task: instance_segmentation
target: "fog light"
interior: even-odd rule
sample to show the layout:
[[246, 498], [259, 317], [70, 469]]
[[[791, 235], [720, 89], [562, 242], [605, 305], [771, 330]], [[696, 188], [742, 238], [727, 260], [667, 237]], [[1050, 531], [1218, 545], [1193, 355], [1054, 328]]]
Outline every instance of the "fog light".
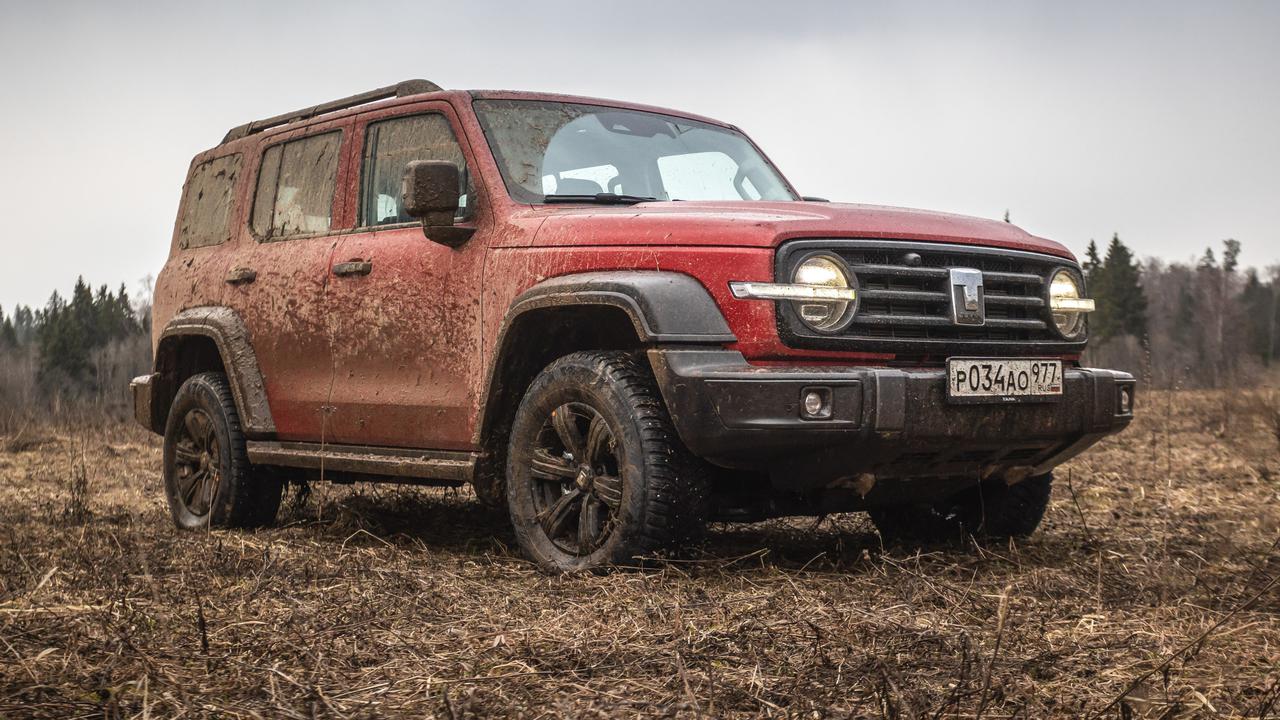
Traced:
[[829, 388], [805, 388], [801, 395], [801, 416], [808, 419], [825, 419], [831, 416], [831, 396]]
[[1122, 387], [1119, 392], [1119, 397], [1118, 402], [1120, 414], [1125, 415], [1132, 413], [1133, 395], [1133, 389], [1130, 387]]

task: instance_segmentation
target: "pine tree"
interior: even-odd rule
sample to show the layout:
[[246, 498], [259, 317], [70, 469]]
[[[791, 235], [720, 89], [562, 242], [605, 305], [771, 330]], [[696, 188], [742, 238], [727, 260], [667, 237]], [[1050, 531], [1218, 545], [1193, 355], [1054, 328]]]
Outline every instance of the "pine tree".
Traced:
[[1147, 302], [1141, 283], [1141, 269], [1132, 252], [1115, 234], [1108, 248], [1105, 260], [1092, 272], [1093, 280], [1091, 291], [1098, 303], [1098, 308], [1090, 321], [1091, 332], [1096, 339], [1102, 341], [1123, 335], [1130, 335], [1141, 340], [1145, 338], [1147, 327]]
[[0, 308], [0, 349], [12, 348], [18, 346], [18, 341], [15, 327], [11, 318], [5, 316], [2, 308]]
[[1197, 271], [1216, 271], [1218, 268], [1215, 255], [1212, 248], [1206, 248], [1205, 252], [1202, 256], [1197, 266]]
[[35, 314], [31, 308], [23, 305], [19, 305], [15, 307], [12, 319], [17, 338], [19, 344], [25, 344], [30, 341], [35, 332]]
[[[90, 368], [87, 339], [82, 325], [77, 319], [78, 314], [73, 302], [69, 303], [55, 291], [46, 305], [45, 309], [39, 313], [37, 334], [40, 359], [39, 379], [46, 388], [80, 385], [87, 376]], [[76, 288], [81, 294], [79, 315], [84, 312], [83, 294], [89, 291], [81, 282]]]
[[126, 337], [140, 330], [141, 327], [137, 320], [133, 306], [124, 283], [121, 283], [115, 299], [114, 311], [115, 337], [120, 338]]
[[1092, 238], [1086, 250], [1086, 258], [1083, 264], [1082, 269], [1085, 275], [1086, 283], [1092, 287], [1092, 281], [1094, 272], [1100, 268], [1101, 264], [1096, 243]]
[[1274, 288], [1270, 284], [1262, 282], [1256, 270], [1251, 267], [1246, 273], [1245, 285], [1241, 292], [1239, 299], [1244, 311], [1248, 332], [1248, 342], [1249, 350], [1260, 358], [1265, 365], [1270, 365], [1271, 342], [1274, 305]]
[[1241, 250], [1241, 245], [1239, 241], [1234, 239], [1227, 239], [1223, 241], [1224, 248], [1222, 269], [1224, 273], [1231, 274], [1235, 272], [1239, 266], [1238, 258]]

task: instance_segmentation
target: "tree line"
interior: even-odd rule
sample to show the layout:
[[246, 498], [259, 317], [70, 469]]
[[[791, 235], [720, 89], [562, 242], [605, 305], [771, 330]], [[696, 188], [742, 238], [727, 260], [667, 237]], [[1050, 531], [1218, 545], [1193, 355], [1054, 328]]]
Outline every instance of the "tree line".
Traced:
[[144, 297], [135, 301], [123, 285], [113, 292], [105, 284], [94, 290], [81, 276], [67, 299], [55, 291], [42, 309], [19, 305], [8, 314], [0, 307], [0, 411], [25, 412], [39, 408], [58, 410], [93, 408], [118, 413], [127, 410], [127, 381], [134, 375], [145, 373], [150, 364], [150, 312], [149, 289], [144, 286]]
[[1127, 369], [1157, 387], [1231, 387], [1254, 378], [1277, 362], [1280, 340], [1280, 265], [1263, 270], [1240, 267], [1241, 243], [1232, 239], [1224, 240], [1218, 254], [1209, 246], [1196, 262], [1167, 262], [1154, 257], [1140, 262], [1116, 234], [1101, 257], [1096, 243], [1090, 242], [1082, 265], [1090, 295], [1097, 301], [1097, 311], [1089, 317], [1090, 347], [1085, 359], [1088, 364]]

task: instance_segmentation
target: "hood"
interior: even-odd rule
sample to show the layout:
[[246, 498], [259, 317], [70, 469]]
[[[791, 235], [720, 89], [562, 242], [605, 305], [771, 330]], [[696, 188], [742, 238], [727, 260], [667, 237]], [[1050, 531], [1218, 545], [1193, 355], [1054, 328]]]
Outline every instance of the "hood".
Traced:
[[786, 240], [801, 238], [848, 238], [912, 240], [992, 247], [1041, 252], [1074, 260], [1073, 255], [1061, 244], [1032, 235], [1009, 223], [938, 212], [879, 206], [799, 201], [795, 202], [655, 202], [629, 206], [545, 206], [536, 212], [545, 216], [533, 244], [539, 246], [593, 245], [657, 245], [774, 247]]

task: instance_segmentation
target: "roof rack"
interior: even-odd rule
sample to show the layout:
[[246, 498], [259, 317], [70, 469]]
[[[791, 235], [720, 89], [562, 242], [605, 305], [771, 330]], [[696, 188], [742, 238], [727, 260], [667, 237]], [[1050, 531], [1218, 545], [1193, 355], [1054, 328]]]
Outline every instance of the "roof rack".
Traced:
[[228, 131], [222, 142], [227, 143], [270, 128], [332, 112], [349, 108], [384, 99], [433, 92], [439, 92], [443, 89], [436, 84], [422, 79], [411, 79], [392, 85], [372, 90], [318, 105], [237, 126]]

